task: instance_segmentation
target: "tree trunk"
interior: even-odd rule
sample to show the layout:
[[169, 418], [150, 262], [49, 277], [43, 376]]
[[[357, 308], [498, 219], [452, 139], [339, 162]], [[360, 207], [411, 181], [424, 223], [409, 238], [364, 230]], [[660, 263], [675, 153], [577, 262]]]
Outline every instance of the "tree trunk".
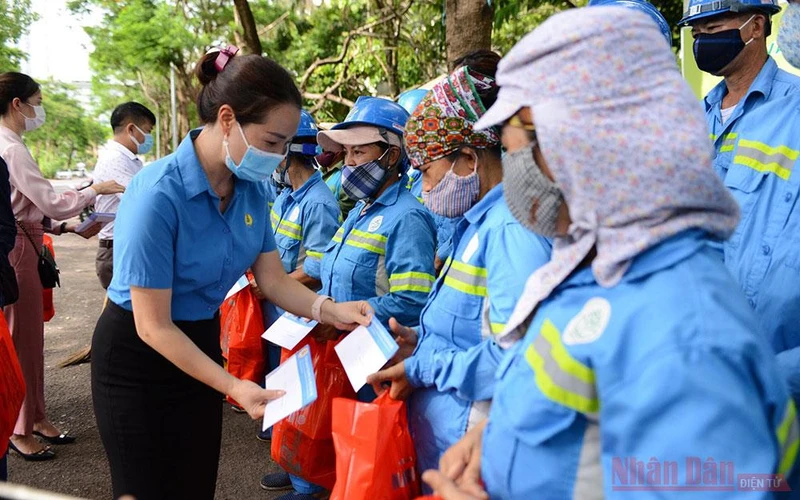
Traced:
[[456, 60], [467, 53], [480, 49], [491, 49], [491, 41], [493, 17], [493, 10], [488, 4], [487, 0], [446, 0], [446, 46], [448, 67], [452, 69]]
[[246, 52], [259, 55], [263, 54], [255, 22], [248, 0], [234, 0], [235, 8], [238, 17], [244, 32], [244, 39], [246, 46]]

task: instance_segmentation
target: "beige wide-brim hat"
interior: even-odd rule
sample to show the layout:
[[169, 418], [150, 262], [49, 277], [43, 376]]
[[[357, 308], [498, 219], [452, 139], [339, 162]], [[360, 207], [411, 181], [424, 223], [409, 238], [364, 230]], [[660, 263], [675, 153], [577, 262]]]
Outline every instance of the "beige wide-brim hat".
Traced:
[[[377, 127], [361, 125], [342, 129], [321, 131], [317, 135], [318, 144], [322, 147], [324, 151], [330, 151], [335, 152], [343, 150], [343, 146], [357, 146], [382, 142], [397, 146], [401, 146], [401, 139], [396, 134], [383, 132], [385, 133], [381, 134], [381, 129]], [[394, 142], [395, 137], [398, 140]]]

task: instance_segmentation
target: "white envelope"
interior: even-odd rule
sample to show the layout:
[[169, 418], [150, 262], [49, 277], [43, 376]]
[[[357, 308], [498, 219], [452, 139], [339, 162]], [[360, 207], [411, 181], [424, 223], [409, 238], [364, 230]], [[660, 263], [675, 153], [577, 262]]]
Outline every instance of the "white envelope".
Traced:
[[367, 376], [376, 372], [398, 351], [399, 347], [390, 334], [379, 321], [373, 320], [368, 327], [361, 326], [351, 332], [341, 341], [336, 345], [335, 350], [355, 391], [359, 390], [366, 384]]
[[285, 395], [275, 400], [268, 402], [265, 409], [262, 425], [262, 431], [266, 429], [316, 400], [317, 396], [316, 380], [309, 346], [305, 346], [265, 377], [265, 388], [271, 390], [280, 390], [285, 391]]
[[262, 334], [262, 338], [289, 350], [294, 349], [308, 334], [318, 323], [312, 320], [308, 321], [304, 319], [287, 312], [280, 317]]
[[228, 292], [225, 297], [225, 301], [226, 300], [248, 286], [249, 286], [249, 281], [246, 275], [239, 278], [239, 279]]

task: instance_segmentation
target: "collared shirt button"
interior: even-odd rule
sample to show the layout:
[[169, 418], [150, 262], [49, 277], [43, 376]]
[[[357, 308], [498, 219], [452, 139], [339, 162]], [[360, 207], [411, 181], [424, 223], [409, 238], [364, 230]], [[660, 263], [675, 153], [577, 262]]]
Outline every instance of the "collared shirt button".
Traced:
[[226, 258], [224, 261], [225, 264], [227, 265], [231, 264], [231, 260], [230, 258]]
[[213, 307], [209, 305], [207, 308], [208, 311], [212, 311], [214, 309]]
[[226, 228], [223, 229], [223, 232], [226, 234], [230, 233], [230, 229], [226, 227]]
[[765, 255], [769, 255], [769, 254], [771, 250], [769, 246], [765, 244], [765, 245], [762, 246], [762, 253]]
[[748, 304], [749, 302], [750, 306], [754, 308], [755, 307], [755, 303], [753, 299], [748, 299]]
[[787, 192], [784, 197], [785, 202], [790, 202], [793, 196], [792, 197], [792, 193], [788, 192]]

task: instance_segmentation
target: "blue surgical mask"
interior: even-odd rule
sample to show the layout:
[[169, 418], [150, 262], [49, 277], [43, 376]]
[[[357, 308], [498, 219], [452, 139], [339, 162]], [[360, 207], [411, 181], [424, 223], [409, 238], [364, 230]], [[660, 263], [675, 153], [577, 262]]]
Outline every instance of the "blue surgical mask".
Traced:
[[149, 153], [152, 149], [154, 144], [154, 139], [152, 135], [144, 132], [143, 130], [134, 124], [133, 125], [143, 136], [145, 140], [141, 143], [138, 142], [133, 134], [129, 135], [134, 144], [136, 144], [137, 148], [137, 154], [145, 154]]
[[226, 156], [225, 161], [226, 165], [233, 173], [238, 178], [246, 181], [257, 182], [268, 179], [284, 159], [285, 155], [263, 151], [249, 144], [243, 132], [241, 125], [237, 121], [237, 126], [244, 142], [248, 146], [238, 166], [233, 160], [230, 155], [229, 146], [227, 136], [223, 141], [223, 147], [225, 148]]
[[781, 53], [787, 61], [796, 68], [800, 68], [800, 4], [793, 2], [784, 7], [784, 12], [781, 20], [780, 29], [778, 35], [778, 45], [781, 49]]

